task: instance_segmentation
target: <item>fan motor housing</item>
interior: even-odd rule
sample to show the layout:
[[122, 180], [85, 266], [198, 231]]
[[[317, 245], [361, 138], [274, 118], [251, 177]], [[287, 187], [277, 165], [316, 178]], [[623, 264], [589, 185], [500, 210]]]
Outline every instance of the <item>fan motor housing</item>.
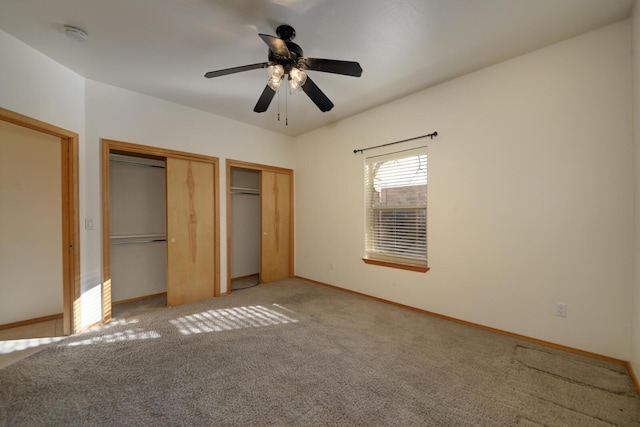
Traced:
[[296, 34], [295, 30], [292, 26], [285, 24], [281, 25], [276, 28], [276, 33], [278, 37], [285, 41], [291, 41], [295, 38]]

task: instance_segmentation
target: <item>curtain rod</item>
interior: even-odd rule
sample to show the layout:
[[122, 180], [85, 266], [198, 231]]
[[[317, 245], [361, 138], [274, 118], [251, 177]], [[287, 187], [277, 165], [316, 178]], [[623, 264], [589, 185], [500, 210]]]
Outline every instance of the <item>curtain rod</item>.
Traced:
[[373, 149], [387, 146], [396, 144], [410, 141], [422, 138], [429, 137], [432, 139], [439, 134], [438, 133], [437, 131], [427, 134], [411, 138], [393, 142], [388, 143], [376, 146], [360, 149], [356, 149], [352, 152], [355, 154], [359, 152], [362, 153], [365, 151]]

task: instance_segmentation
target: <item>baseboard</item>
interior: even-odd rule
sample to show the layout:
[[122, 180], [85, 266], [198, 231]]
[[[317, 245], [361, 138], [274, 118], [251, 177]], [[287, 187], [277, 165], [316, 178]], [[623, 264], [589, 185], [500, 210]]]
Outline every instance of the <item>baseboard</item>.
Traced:
[[8, 329], [23, 326], [29, 325], [46, 321], [54, 320], [63, 318], [63, 313], [58, 313], [60, 314], [55, 314], [26, 320], [0, 325], [0, 330]]
[[124, 300], [116, 301], [112, 302], [112, 305], [117, 305], [122, 304], [139, 301], [147, 299], [149, 299], [161, 296], [166, 296], [167, 292], [162, 292], [160, 293], [137, 297]]
[[633, 368], [631, 363], [627, 361], [626, 366], [633, 381], [637, 391], [639, 395], [640, 393], [640, 384]]
[[421, 313], [443, 319], [508, 336], [542, 345], [609, 362], [625, 366], [628, 370], [636, 386], [637, 391], [640, 395], [640, 387], [636, 377], [632, 370], [629, 362], [619, 359], [563, 345], [522, 335], [507, 331], [467, 321], [425, 310], [380, 298], [348, 289], [302, 277], [296, 276], [298, 278], [314, 284], [328, 287], [389, 304]]

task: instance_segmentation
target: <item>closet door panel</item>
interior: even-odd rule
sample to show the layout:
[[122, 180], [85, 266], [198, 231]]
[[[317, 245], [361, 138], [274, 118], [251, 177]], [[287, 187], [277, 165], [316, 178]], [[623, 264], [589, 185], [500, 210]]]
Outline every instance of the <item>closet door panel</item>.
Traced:
[[166, 172], [167, 178], [167, 305], [175, 306], [207, 298], [214, 296], [215, 280], [215, 236], [214, 165], [210, 163], [171, 158], [167, 158]]
[[266, 283], [290, 277], [291, 236], [290, 232], [291, 224], [291, 174], [268, 171], [262, 171], [261, 180], [261, 281]]

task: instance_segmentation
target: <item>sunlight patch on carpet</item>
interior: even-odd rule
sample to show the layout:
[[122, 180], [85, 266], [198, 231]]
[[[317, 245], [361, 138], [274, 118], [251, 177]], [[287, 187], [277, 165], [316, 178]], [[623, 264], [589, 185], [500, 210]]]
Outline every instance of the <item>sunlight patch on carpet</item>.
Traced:
[[[238, 307], [222, 309], [210, 310], [177, 318], [169, 321], [176, 326], [181, 334], [186, 335], [256, 327], [260, 327], [295, 323], [299, 321], [275, 310], [259, 305], [254, 306]], [[281, 307], [273, 303], [274, 306]]]
[[128, 325], [135, 324], [139, 323], [141, 321], [138, 319], [135, 318], [131, 319], [114, 319], [109, 323], [101, 326], [96, 329], [99, 330], [103, 330], [111, 328], [118, 326]]
[[112, 343], [126, 341], [130, 341], [154, 339], [161, 338], [161, 336], [158, 332], [151, 330], [145, 330], [141, 328], [137, 328], [135, 329], [131, 329], [120, 332], [98, 336], [93, 337], [82, 340], [72, 342], [68, 344], [69, 347], [94, 344], [99, 343]]
[[12, 340], [0, 341], [0, 354], [9, 354], [14, 352], [26, 350], [31, 348], [35, 348], [43, 346], [57, 342], [61, 340], [65, 339], [65, 337], [46, 337], [42, 338], [38, 338], [20, 339]]

